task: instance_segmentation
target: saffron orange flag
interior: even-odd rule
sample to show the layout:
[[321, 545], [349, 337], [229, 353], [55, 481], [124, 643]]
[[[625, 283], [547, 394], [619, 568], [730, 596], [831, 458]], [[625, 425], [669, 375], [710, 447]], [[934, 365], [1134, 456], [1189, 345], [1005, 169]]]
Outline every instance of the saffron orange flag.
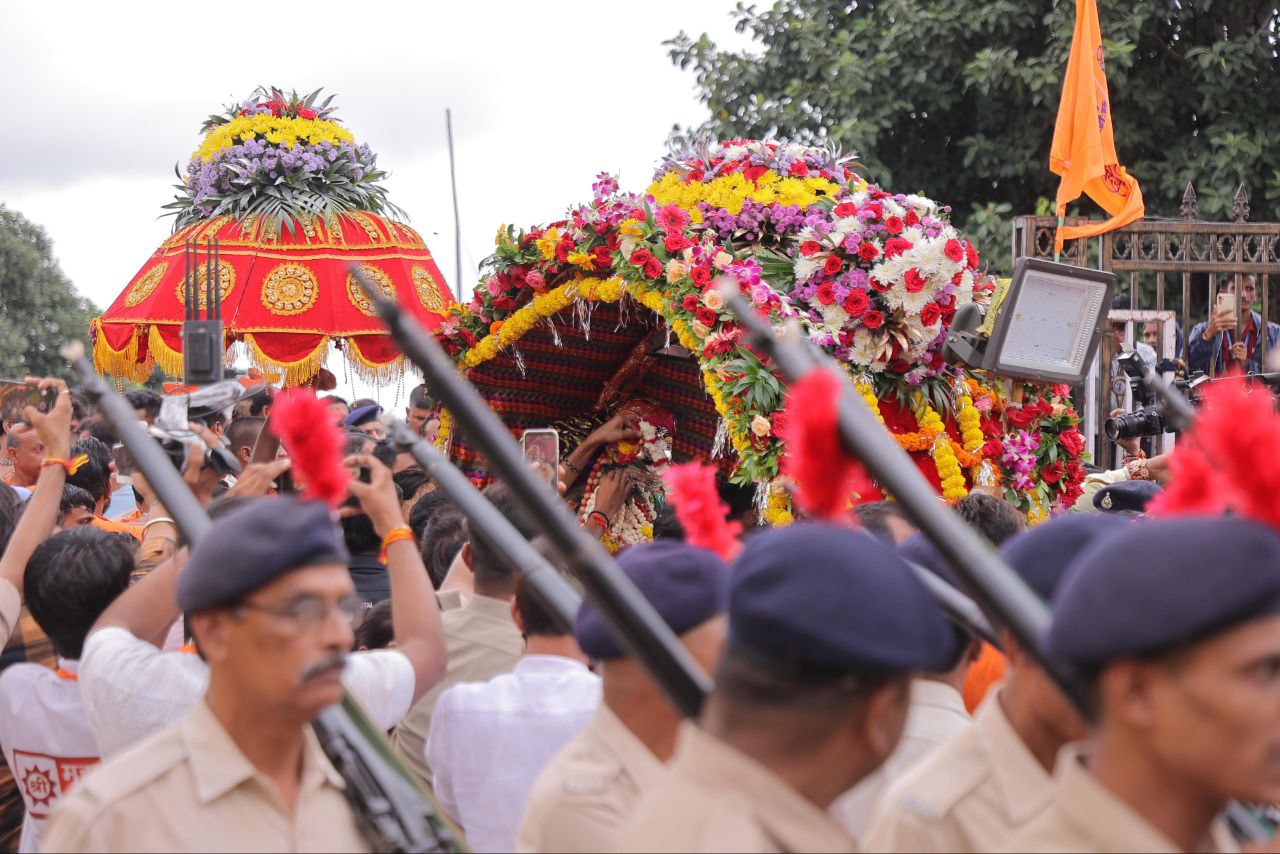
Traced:
[[[1138, 181], [1119, 164], [1114, 145], [1111, 106], [1105, 72], [1105, 65], [1096, 0], [1076, 0], [1076, 23], [1051, 149], [1050, 170], [1061, 178], [1056, 200], [1059, 223], [1056, 233], [1055, 252], [1060, 253], [1064, 240], [1095, 236], [1121, 227], [1144, 217], [1144, 204]], [[1077, 226], [1064, 226], [1061, 222], [1068, 204], [1084, 192], [1112, 216], [1106, 222]]]

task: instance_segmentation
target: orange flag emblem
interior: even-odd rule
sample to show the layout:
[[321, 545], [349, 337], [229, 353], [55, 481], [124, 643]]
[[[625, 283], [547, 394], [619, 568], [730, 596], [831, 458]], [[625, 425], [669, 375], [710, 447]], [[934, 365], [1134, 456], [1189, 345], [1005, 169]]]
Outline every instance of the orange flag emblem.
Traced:
[[1067, 204], [1085, 193], [1112, 216], [1105, 222], [1079, 226], [1058, 226], [1054, 251], [1060, 253], [1064, 240], [1095, 236], [1121, 227], [1144, 217], [1144, 204], [1138, 181], [1119, 164], [1114, 145], [1111, 106], [1105, 72], [1105, 62], [1095, 0], [1077, 0], [1075, 29], [1051, 148], [1050, 170], [1061, 178], [1056, 200], [1058, 217], [1064, 217]]

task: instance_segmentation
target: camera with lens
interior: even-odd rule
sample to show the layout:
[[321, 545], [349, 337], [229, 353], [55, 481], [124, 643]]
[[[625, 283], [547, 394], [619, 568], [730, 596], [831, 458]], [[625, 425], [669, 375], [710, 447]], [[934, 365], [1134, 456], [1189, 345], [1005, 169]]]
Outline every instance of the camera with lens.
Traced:
[[[149, 431], [180, 471], [184, 467], [189, 448], [201, 439], [191, 425], [204, 426], [218, 414], [226, 414], [242, 399], [260, 391], [264, 384], [246, 385], [238, 380], [227, 380], [192, 390], [186, 393], [166, 396], [162, 402], [160, 411]], [[240, 464], [224, 442], [206, 450], [204, 462], [220, 476], [240, 473]]]
[[[1105, 433], [1111, 441], [1158, 436], [1166, 432], [1178, 432], [1166, 416], [1165, 407], [1154, 390], [1147, 386], [1143, 380], [1149, 369], [1137, 352], [1129, 351], [1118, 357], [1117, 361], [1127, 375], [1134, 395], [1140, 399], [1140, 404], [1132, 411], [1106, 420], [1104, 424]], [[1201, 374], [1195, 374], [1191, 380], [1180, 378], [1174, 380], [1170, 385], [1191, 403], [1197, 403], [1196, 388], [1208, 378]]]

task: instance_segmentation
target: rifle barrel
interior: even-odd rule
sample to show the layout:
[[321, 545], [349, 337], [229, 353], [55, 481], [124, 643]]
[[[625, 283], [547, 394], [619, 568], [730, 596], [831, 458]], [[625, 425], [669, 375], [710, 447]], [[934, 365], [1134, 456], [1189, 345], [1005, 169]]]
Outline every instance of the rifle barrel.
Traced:
[[[938, 496], [909, 457], [872, 414], [843, 371], [830, 365], [843, 384], [838, 404], [838, 427], [844, 450], [861, 461], [874, 478], [891, 493], [905, 514], [933, 543], [974, 593], [974, 598], [995, 623], [1006, 626], [1017, 639], [1055, 679], [1079, 710], [1090, 719], [1092, 714], [1086, 689], [1073, 669], [1043, 653], [1051, 616], [1048, 608], [1002, 560], [990, 544], [938, 501]], [[786, 381], [792, 383], [829, 361], [800, 342], [794, 332], [784, 340], [778, 339], [769, 323], [743, 298], [735, 282], [722, 282], [720, 291], [755, 345], [771, 357]]]
[[656, 611], [611, 559], [601, 544], [582, 529], [544, 482], [526, 464], [509, 431], [471, 385], [462, 378], [437, 341], [387, 297], [353, 264], [348, 269], [365, 291], [405, 356], [420, 368], [456, 422], [487, 458], [489, 466], [502, 478], [579, 581], [628, 651], [644, 664], [684, 717], [696, 717], [711, 683]]
[[479, 489], [436, 448], [412, 432], [402, 421], [396, 420], [391, 427], [391, 441], [398, 451], [410, 453], [433, 479], [440, 490], [456, 503], [475, 530], [483, 531], [484, 535], [515, 570], [521, 573], [527, 585], [541, 603], [566, 631], [572, 632], [581, 597], [563, 577], [484, 496]]
[[86, 356], [82, 354], [69, 360], [81, 376], [85, 391], [111, 425], [162, 504], [192, 546], [206, 533], [212, 523], [166, 454], [140, 425], [134, 410], [127, 402], [108, 387]]

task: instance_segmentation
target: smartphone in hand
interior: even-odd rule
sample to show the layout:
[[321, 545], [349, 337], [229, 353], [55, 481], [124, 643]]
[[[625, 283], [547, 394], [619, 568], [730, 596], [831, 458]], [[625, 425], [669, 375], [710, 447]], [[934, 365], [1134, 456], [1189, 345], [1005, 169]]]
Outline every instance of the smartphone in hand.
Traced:
[[557, 489], [559, 457], [560, 453], [558, 430], [548, 428], [525, 430], [521, 438], [521, 443], [525, 460], [535, 470], [538, 475], [548, 483], [553, 490]]
[[51, 411], [56, 402], [58, 391], [54, 388], [39, 389], [37, 385], [25, 383], [21, 381], [0, 379], [0, 419], [12, 423], [25, 422], [24, 410], [30, 405], [43, 414]]

